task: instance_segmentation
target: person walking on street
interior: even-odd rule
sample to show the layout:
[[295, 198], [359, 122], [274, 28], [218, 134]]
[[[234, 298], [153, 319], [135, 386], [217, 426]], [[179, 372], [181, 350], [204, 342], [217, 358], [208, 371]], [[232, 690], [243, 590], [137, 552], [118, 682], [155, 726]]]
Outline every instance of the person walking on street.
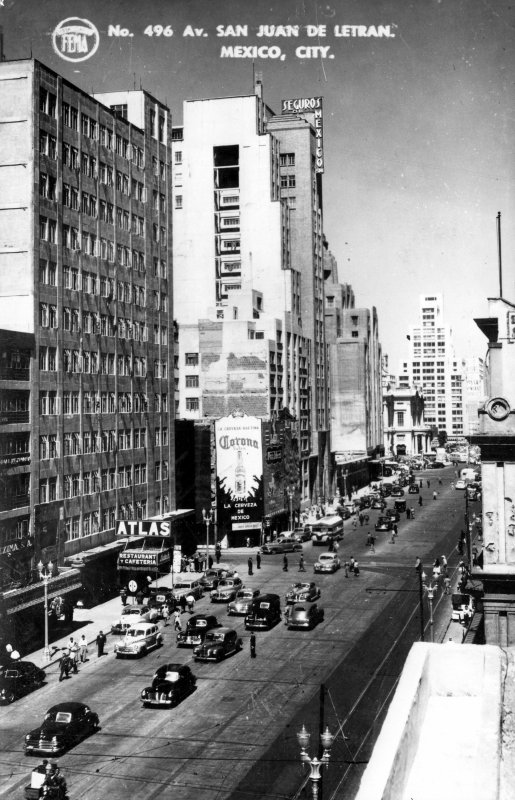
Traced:
[[427, 487], [429, 490], [430, 486], [430, 480], [427, 480]]
[[398, 533], [398, 528], [396, 523], [394, 523], [393, 526], [393, 532], [396, 537]]
[[374, 535], [371, 535], [370, 540], [370, 552], [375, 554], [375, 539]]
[[299, 566], [298, 571], [305, 572], [306, 570], [305, 568], [304, 557], [302, 553], [299, 559]]
[[190, 614], [190, 616], [193, 612], [195, 603], [195, 599], [193, 595], [189, 594], [186, 598], [187, 607]]
[[440, 477], [438, 480], [438, 485], [442, 486], [443, 484], [442, 485], [442, 480]]
[[450, 578], [446, 575], [443, 582], [444, 584], [444, 592], [447, 596], [450, 592], [451, 581]]
[[59, 682], [63, 681], [63, 677], [67, 678], [69, 677], [69, 673], [71, 666], [71, 660], [68, 651], [64, 650], [59, 662], [60, 673], [59, 678]]
[[406, 519], [409, 520], [410, 518], [410, 513], [411, 513], [409, 508], [406, 508]]
[[252, 557], [249, 557], [248, 560], [248, 575], [251, 576], [253, 575], [253, 561]]
[[85, 635], [83, 634], [79, 642], [79, 649], [80, 659], [81, 663], [84, 663], [89, 659], [87, 658], [88, 654], [87, 641]]
[[422, 488], [423, 486], [423, 481], [421, 478], [419, 481], [419, 488]]
[[372, 547], [371, 546], [371, 539], [372, 539], [370, 531], [369, 531], [367, 536], [367, 540], [366, 543], [368, 548]]
[[423, 504], [423, 499], [421, 495], [419, 495], [418, 502], [419, 506], [422, 506]]
[[213, 566], [213, 558], [210, 553], [208, 557], [208, 569], [211, 569]]
[[256, 636], [254, 632], [252, 632], [250, 636], [250, 654], [251, 658], [256, 658]]
[[433, 491], [433, 500], [436, 500], [438, 495], [437, 491]]
[[359, 518], [360, 526], [363, 526], [364, 522], [364, 514], [360, 511], [358, 518]]
[[79, 648], [79, 644], [75, 641], [73, 637], [70, 637], [68, 644], [68, 649], [69, 649], [73, 664], [73, 672], [76, 673], [78, 672]]
[[349, 568], [350, 566], [348, 561], [345, 561], [344, 564], [344, 573], [346, 578], [350, 577], [349, 576]]
[[357, 561], [355, 561], [353, 567], [353, 572], [355, 577], [357, 577], [359, 575], [360, 569], [359, 571], [359, 566]]
[[181, 613], [177, 608], [174, 612], [174, 628], [176, 632], [178, 632], [182, 631], [181, 617]]
[[283, 558], [283, 571], [288, 571], [288, 560], [286, 555], [284, 555]]
[[169, 611], [167, 603], [162, 604], [161, 612], [164, 626], [167, 626], [168, 624], [169, 615]]
[[448, 574], [448, 564], [447, 559], [445, 555], [441, 555], [441, 562], [442, 572], [445, 578]]
[[215, 546], [215, 559], [217, 564], [219, 564], [221, 556], [221, 546], [219, 542], [217, 542]]
[[182, 594], [179, 599], [179, 604], [181, 609], [181, 613], [185, 613], [187, 604], [186, 595]]
[[352, 573], [354, 570], [355, 559], [352, 555], [349, 560], [349, 568]]
[[410, 509], [410, 517], [413, 521], [415, 518], [415, 514], [414, 512], [415, 510], [412, 506]]
[[257, 569], [260, 569], [261, 567], [261, 553], [258, 551], [256, 554], [256, 565]]
[[334, 540], [333, 545], [333, 550], [335, 554], [337, 554], [339, 549], [339, 542], [336, 540]]
[[97, 657], [100, 657], [104, 655], [104, 648], [106, 641], [106, 636], [101, 629], [96, 639], [97, 651]]
[[127, 595], [127, 590], [124, 586], [120, 591], [120, 595], [121, 601], [123, 606], [125, 606], [127, 602], [127, 598], [128, 594]]

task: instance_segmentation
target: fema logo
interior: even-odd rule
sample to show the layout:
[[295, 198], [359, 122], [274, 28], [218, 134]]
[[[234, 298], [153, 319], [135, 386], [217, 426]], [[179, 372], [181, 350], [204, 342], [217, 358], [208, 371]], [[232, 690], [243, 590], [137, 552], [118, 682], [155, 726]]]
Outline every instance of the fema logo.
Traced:
[[99, 33], [97, 29], [90, 21], [76, 17], [70, 17], [60, 22], [54, 30], [52, 34], [52, 42], [54, 50], [61, 58], [70, 62], [79, 62], [84, 61], [91, 57], [97, 51], [99, 44]]

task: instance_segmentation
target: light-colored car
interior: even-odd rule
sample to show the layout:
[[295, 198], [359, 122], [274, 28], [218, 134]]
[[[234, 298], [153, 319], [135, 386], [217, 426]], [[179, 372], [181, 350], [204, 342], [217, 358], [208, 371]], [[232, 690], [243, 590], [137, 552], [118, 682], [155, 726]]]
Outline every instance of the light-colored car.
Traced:
[[219, 582], [217, 589], [212, 591], [210, 594], [211, 602], [227, 602], [235, 599], [237, 592], [243, 588], [242, 579], [233, 577], [231, 578], [226, 578]]
[[455, 487], [456, 490], [465, 490], [467, 485], [466, 481], [462, 479], [458, 479], [456, 482]]
[[132, 626], [138, 622], [154, 622], [159, 618], [159, 613], [156, 608], [150, 608], [146, 605], [135, 604], [125, 606], [122, 611], [120, 619], [114, 622], [111, 628], [111, 632], [115, 634], [123, 634]]
[[150, 650], [162, 646], [162, 636], [157, 625], [153, 623], [145, 622], [141, 622], [133, 625], [126, 633], [124, 639], [115, 645], [114, 649], [117, 657], [130, 656], [140, 656], [145, 654]]
[[260, 589], [242, 589], [237, 592], [235, 599], [228, 603], [227, 612], [230, 615], [239, 615], [244, 616], [248, 611], [254, 599], [256, 599], [260, 594]]
[[286, 594], [285, 600], [287, 604], [292, 604], [302, 602], [312, 602], [320, 598], [320, 590], [314, 582], [298, 582], [293, 584]]
[[281, 541], [277, 540], [263, 544], [261, 551], [262, 554], [276, 554], [292, 552], [302, 552], [302, 544], [296, 541], [292, 538], [286, 538]]
[[324, 619], [324, 614], [323, 609], [318, 606], [317, 603], [302, 602], [296, 603], [287, 610], [286, 617], [286, 623], [289, 629], [311, 629]]
[[341, 566], [339, 557], [334, 553], [326, 552], [320, 554], [317, 561], [314, 565], [314, 573], [335, 573]]
[[181, 596], [187, 597], [187, 596], [192, 595], [196, 601], [204, 595], [204, 588], [199, 577], [188, 578], [186, 572], [186, 578], [183, 574], [175, 583], [173, 591], [173, 595], [176, 600], [179, 600]]

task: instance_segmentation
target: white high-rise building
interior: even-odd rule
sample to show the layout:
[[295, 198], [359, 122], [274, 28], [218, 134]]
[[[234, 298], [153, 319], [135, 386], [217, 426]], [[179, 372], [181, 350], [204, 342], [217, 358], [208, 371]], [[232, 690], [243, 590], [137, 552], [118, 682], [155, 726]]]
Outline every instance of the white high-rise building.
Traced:
[[420, 315], [419, 324], [409, 328], [409, 353], [407, 361], [402, 362], [399, 377], [400, 385], [410, 384], [423, 394], [425, 402], [424, 415], [426, 424], [446, 432], [449, 438], [464, 435], [463, 410], [463, 390], [462, 375], [460, 370], [461, 364], [455, 357], [450, 326], [444, 322], [443, 294], [420, 295]]

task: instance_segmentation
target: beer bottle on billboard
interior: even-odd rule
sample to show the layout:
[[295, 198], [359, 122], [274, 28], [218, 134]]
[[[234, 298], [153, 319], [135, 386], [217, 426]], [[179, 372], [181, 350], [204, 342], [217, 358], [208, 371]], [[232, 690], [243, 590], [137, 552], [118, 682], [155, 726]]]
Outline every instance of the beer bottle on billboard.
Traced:
[[246, 495], [246, 474], [245, 467], [243, 461], [243, 451], [238, 449], [237, 454], [237, 461], [235, 471], [235, 495]]

